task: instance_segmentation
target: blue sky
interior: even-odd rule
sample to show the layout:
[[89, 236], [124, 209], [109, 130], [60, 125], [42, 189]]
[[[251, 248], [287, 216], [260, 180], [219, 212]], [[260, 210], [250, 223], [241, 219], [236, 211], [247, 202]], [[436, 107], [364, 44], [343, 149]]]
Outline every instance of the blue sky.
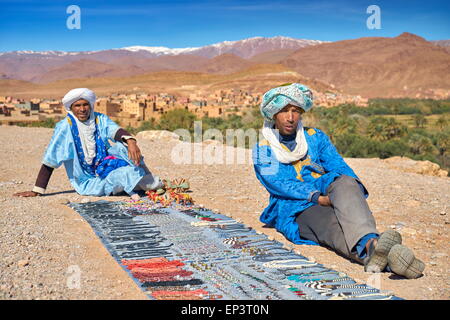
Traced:
[[[405, 31], [417, 34], [429, 40], [450, 39], [450, 1], [425, 0], [393, 0], [389, 1], [363, 0], [320, 0], [298, 1], [294, 0], [250, 1], [208, 1], [146, 1], [130, 0], [126, 1], [108, 0], [89, 1], [79, 0], [43, 0], [39, 1], [23, 0], [0, 0], [0, 51], [29, 50], [52, 50], [75, 51], [98, 50], [137, 45], [177, 48], [202, 46], [227, 40], [231, 41], [257, 36], [270, 37], [279, 35], [297, 38], [333, 41], [372, 36], [394, 37]], [[81, 10], [81, 29], [69, 30], [66, 26], [66, 21], [70, 15], [65, 12], [69, 5], [78, 5]], [[366, 21], [369, 16], [366, 12], [367, 6], [377, 4], [381, 11], [381, 29], [367, 29]]]

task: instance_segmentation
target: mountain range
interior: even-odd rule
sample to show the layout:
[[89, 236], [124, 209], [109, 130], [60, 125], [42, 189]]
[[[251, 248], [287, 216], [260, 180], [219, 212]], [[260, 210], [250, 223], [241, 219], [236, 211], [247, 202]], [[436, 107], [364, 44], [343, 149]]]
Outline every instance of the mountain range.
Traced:
[[[217, 68], [217, 61], [208, 61], [223, 54], [232, 55], [245, 59], [264, 52], [282, 49], [288, 49], [295, 50], [307, 46], [322, 43], [322, 41], [296, 39], [278, 36], [280, 37], [266, 38], [258, 37], [237, 41], [228, 41], [197, 48], [183, 48], [173, 49], [162, 47], [156, 47], [134, 46], [110, 50], [75, 52], [53, 51], [17, 51], [0, 53], [0, 76], [4, 79], [13, 79], [29, 81], [37, 83], [47, 83], [52, 81], [70, 78], [91, 77], [102, 77], [127, 76], [163, 70], [191, 71], [206, 72], [210, 70], [221, 73], [228, 72], [228, 64], [223, 68]], [[235, 70], [237, 66], [232, 66], [231, 71]], [[225, 56], [223, 62], [229, 61]], [[242, 60], [237, 65], [243, 65]]]
[[[166, 75], [170, 78], [172, 72], [218, 75], [228, 75], [249, 70], [284, 70], [321, 83], [339, 89], [346, 93], [357, 94], [368, 97], [412, 96], [431, 90], [450, 90], [450, 56], [448, 40], [430, 42], [416, 35], [406, 32], [396, 37], [370, 37], [332, 42], [281, 37], [265, 38], [259, 37], [236, 41], [227, 41], [203, 47], [174, 49], [159, 47], [134, 46], [116, 49], [78, 52], [48, 51], [41, 52], [31, 51], [17, 51], [0, 53], [0, 87], [7, 88], [10, 92], [25, 86], [45, 85], [60, 81], [79, 83], [84, 79], [89, 79], [107, 82], [111, 79], [116, 83], [124, 82], [138, 84], [137, 79], [145, 79], [147, 74], [157, 73]], [[0, 89], [0, 94], [6, 93]]]

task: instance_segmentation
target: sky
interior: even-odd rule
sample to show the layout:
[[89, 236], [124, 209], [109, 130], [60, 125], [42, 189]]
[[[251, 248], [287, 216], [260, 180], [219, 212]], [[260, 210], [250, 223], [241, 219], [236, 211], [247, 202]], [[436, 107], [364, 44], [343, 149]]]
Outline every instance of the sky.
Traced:
[[[70, 51], [91, 51], [139, 45], [144, 46], [162, 46], [172, 48], [197, 47], [225, 41], [232, 41], [259, 36], [264, 37], [284, 36], [293, 38], [329, 41], [334, 41], [364, 37], [394, 37], [404, 32], [414, 33], [428, 40], [450, 40], [450, 1], [426, 0], [392, 0], [388, 1], [364, 0], [316, 0], [302, 1], [298, 0], [222, 1], [182, 1], [104, 0], [87, 1], [81, 0], [0, 0], [0, 52], [23, 50], [45, 51], [49, 50]], [[380, 10], [380, 29], [369, 29], [366, 22], [373, 12], [367, 13], [367, 8], [371, 5], [377, 5]], [[68, 29], [67, 21], [74, 22], [73, 10], [67, 13], [69, 5], [77, 5], [80, 10], [80, 29]]]

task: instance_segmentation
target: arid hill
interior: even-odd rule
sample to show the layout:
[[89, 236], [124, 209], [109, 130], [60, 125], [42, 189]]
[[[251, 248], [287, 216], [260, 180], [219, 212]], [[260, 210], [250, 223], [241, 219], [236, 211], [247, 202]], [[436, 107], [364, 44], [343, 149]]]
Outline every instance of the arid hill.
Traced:
[[[61, 80], [43, 84], [39, 84], [23, 81], [4, 79], [0, 79], [0, 95], [10, 95], [24, 99], [37, 98], [51, 98], [60, 99], [69, 90], [75, 87], [87, 87], [93, 89], [100, 96], [115, 93], [130, 93], [138, 91], [155, 92], [182, 93], [186, 90], [209, 90], [233, 88], [245, 90], [252, 90], [264, 91], [271, 87], [288, 82], [302, 82], [319, 91], [333, 90], [329, 85], [317, 80], [307, 78], [281, 65], [261, 64], [254, 64], [246, 69], [227, 74], [211, 74], [195, 72], [165, 71], [153, 72], [127, 77], [82, 78]], [[183, 89], [186, 85], [191, 89]]]
[[207, 73], [222, 74], [226, 74], [235, 72], [246, 69], [252, 65], [252, 62], [245, 59], [239, 57], [233, 54], [228, 54], [228, 53], [213, 58], [208, 61], [199, 67], [197, 71]]
[[296, 51], [295, 49], [280, 49], [262, 53], [251, 57], [249, 60], [253, 62], [260, 63], [278, 63]]
[[429, 89], [450, 89], [450, 54], [442, 47], [433, 44], [418, 36], [408, 33], [404, 33], [395, 38], [373, 37], [333, 42], [300, 49], [281, 61], [282, 64], [300, 73], [305, 76], [317, 79], [332, 84], [350, 94], [358, 94], [369, 97], [413, 96], [417, 93]]
[[118, 64], [112, 64], [86, 59], [81, 59], [83, 60], [74, 61], [59, 67], [50, 70], [43, 74], [32, 79], [33, 82], [42, 83], [48, 83], [62, 79], [85, 78], [117, 77], [129, 76], [146, 72], [142, 69], [134, 65], [129, 66], [125, 66]]

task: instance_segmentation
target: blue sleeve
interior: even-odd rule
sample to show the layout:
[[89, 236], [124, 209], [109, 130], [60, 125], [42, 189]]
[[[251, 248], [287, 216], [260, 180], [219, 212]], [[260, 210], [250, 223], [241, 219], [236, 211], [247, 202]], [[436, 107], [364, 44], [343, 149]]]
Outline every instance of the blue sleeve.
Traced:
[[311, 202], [318, 203], [318, 199], [321, 194], [318, 190], [317, 192], [315, 192], [311, 198]]
[[67, 119], [66, 118], [56, 124], [52, 138], [45, 151], [42, 163], [47, 166], [53, 168], [58, 168], [64, 163], [62, 162], [74, 159], [74, 153], [73, 140]]
[[271, 152], [268, 147], [255, 147], [253, 151], [253, 159], [255, 172], [258, 179], [272, 196], [284, 199], [295, 200], [311, 201], [312, 196], [318, 191], [313, 184], [302, 182], [294, 177], [291, 177], [284, 173], [284, 171], [280, 170], [281, 163], [269, 155]]

